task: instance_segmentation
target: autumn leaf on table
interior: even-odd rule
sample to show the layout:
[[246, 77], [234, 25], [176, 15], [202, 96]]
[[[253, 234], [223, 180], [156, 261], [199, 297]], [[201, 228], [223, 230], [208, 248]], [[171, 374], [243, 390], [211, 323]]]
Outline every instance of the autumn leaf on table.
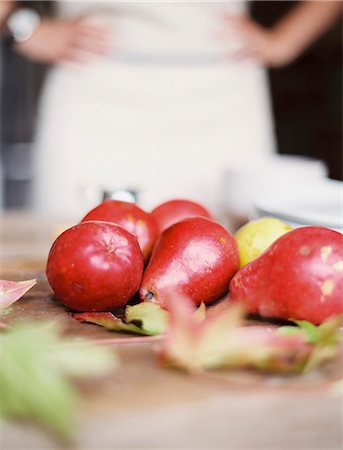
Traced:
[[146, 335], [147, 333], [141, 329], [141, 328], [134, 324], [127, 323], [110, 312], [86, 312], [82, 313], [76, 313], [72, 315], [77, 321], [83, 322], [92, 323], [103, 327], [111, 331], [121, 331], [143, 335]]
[[10, 306], [15, 302], [21, 298], [24, 294], [36, 284], [36, 278], [31, 280], [19, 281], [20, 282], [5, 280], [0, 280], [0, 311]]
[[[158, 304], [149, 302], [143, 302], [132, 306], [128, 305], [125, 310], [124, 319], [121, 319], [110, 312], [89, 312], [72, 314], [74, 318], [82, 322], [94, 323], [112, 331], [120, 331], [142, 335], [151, 336], [157, 336], [165, 334], [168, 326], [169, 314], [165, 309], [161, 308]], [[204, 318], [206, 314], [206, 308], [204, 304], [202, 304], [194, 312], [195, 318]]]
[[163, 334], [166, 330], [167, 327], [168, 313], [158, 305], [151, 303], [145, 302], [132, 306], [126, 306], [124, 321], [110, 312], [98, 313], [78, 313], [73, 315], [74, 318], [80, 321], [92, 323], [102, 326], [109, 330], [116, 331], [122, 331], [136, 334], [152, 336]]
[[151, 303], [143, 302], [133, 306], [127, 306], [125, 313], [125, 320], [129, 323], [135, 323], [139, 325], [143, 331], [150, 335], [157, 335], [164, 334], [167, 328], [168, 314], [166, 310], [162, 309], [159, 305]]
[[279, 333], [284, 334], [294, 334], [299, 333], [299, 327], [303, 334], [307, 342], [313, 345], [313, 348], [311, 354], [303, 368], [303, 371], [308, 371], [326, 361], [334, 358], [337, 352], [337, 346], [339, 342], [339, 328], [342, 322], [342, 316], [336, 316], [326, 321], [319, 326], [316, 326], [308, 321], [300, 320], [295, 320], [293, 321], [298, 327], [284, 326], [279, 328]]
[[61, 436], [68, 439], [72, 436], [79, 404], [79, 394], [75, 386], [70, 380], [70, 376], [84, 377], [101, 375], [112, 369], [116, 363], [115, 354], [110, 349], [90, 345], [85, 341], [74, 341], [60, 337], [58, 327], [51, 323], [18, 323], [11, 331], [5, 331], [0, 334], [0, 418], [7, 419], [15, 418], [33, 420], [46, 425]]
[[[4, 280], [0, 280], [0, 317], [5, 311], [9, 307], [18, 300], [30, 289], [36, 284], [36, 279], [15, 282], [17, 281]], [[8, 325], [5, 323], [0, 321], [0, 330], [8, 329]]]
[[170, 318], [167, 337], [162, 344], [161, 354], [162, 360], [168, 364], [177, 366], [191, 372], [224, 367], [235, 368], [250, 367], [265, 371], [286, 372], [298, 372], [307, 369], [309, 362], [313, 368], [336, 354], [338, 321], [333, 319], [318, 327], [318, 334], [326, 336], [312, 343], [308, 336], [308, 330], [304, 332], [304, 327], [294, 327], [296, 331], [289, 334], [274, 326], [243, 326], [244, 314], [241, 305], [230, 305], [202, 319], [197, 318], [194, 314], [194, 309], [189, 299], [176, 295], [171, 295], [167, 301]]

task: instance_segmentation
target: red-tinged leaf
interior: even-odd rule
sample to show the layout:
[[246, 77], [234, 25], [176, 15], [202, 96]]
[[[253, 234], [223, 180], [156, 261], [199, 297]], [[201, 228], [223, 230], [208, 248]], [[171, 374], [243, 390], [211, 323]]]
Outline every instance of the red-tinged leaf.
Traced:
[[300, 329], [298, 334], [283, 335], [277, 332], [279, 328], [262, 325], [260, 326], [252, 326], [240, 327], [235, 330], [233, 343], [236, 343], [237, 347], [241, 353], [243, 363], [242, 366], [253, 367], [262, 370], [277, 372], [297, 372], [302, 370], [310, 357], [313, 348], [307, 341], [305, 334]]
[[91, 340], [90, 343], [94, 345], [104, 346], [108, 345], [110, 346], [114, 345], [139, 344], [154, 343], [159, 342], [164, 339], [164, 335], [148, 336], [143, 336], [138, 336], [117, 337], [107, 338], [99, 338]]
[[173, 295], [166, 299], [166, 304], [170, 317], [166, 340], [163, 342], [161, 354], [163, 360], [170, 364], [175, 365], [191, 372], [222, 367], [239, 368], [250, 367], [265, 371], [288, 372], [296, 372], [305, 370], [311, 360], [311, 368], [320, 364], [324, 361], [333, 357], [336, 353], [336, 341], [332, 336], [337, 334], [338, 324], [333, 322], [325, 328], [325, 336], [330, 335], [330, 339], [322, 339], [320, 343], [320, 351], [318, 351], [319, 345], [309, 342], [306, 332], [299, 328], [297, 333], [281, 333], [276, 326], [243, 326], [244, 313], [239, 305], [227, 305], [199, 320], [195, 314], [191, 302], [186, 298], [177, 295]]
[[169, 322], [167, 330], [167, 336], [162, 349], [162, 358], [181, 367], [187, 367], [191, 370], [196, 370], [198, 358], [193, 352], [197, 349], [198, 343], [202, 333], [202, 322], [206, 319], [201, 320], [197, 319], [194, 306], [186, 299], [181, 296], [175, 296], [166, 298], [166, 306], [169, 312]]
[[18, 282], [14, 281], [4, 280], [0, 280], [0, 310], [4, 309], [10, 306], [15, 302], [21, 298], [24, 294], [36, 284], [36, 279], [28, 280]]
[[213, 359], [226, 353], [227, 346], [226, 337], [230, 335], [229, 330], [237, 326], [240, 321], [241, 311], [240, 306], [231, 307], [203, 318], [199, 319], [191, 302], [185, 297], [178, 294], [168, 296], [170, 297], [166, 301], [166, 306], [170, 314], [169, 325], [167, 333], [167, 338], [164, 343], [162, 353], [162, 358], [166, 359], [167, 361], [191, 371], [196, 371], [208, 367], [217, 366]]
[[6, 323], [2, 322], [0, 322], [0, 331], [3, 330], [7, 329], [8, 327], [8, 325]]
[[120, 319], [110, 312], [86, 312], [84, 313], [79, 313], [73, 314], [74, 318], [82, 322], [86, 322], [96, 324], [105, 328], [109, 330], [116, 331], [122, 331], [144, 335], [148, 334], [139, 327], [134, 324], [130, 323], [125, 323]]
[[[169, 313], [158, 304], [147, 302], [143, 302], [132, 306], [128, 305], [125, 310], [124, 317], [123, 319], [117, 317], [110, 312], [96, 313], [89, 312], [85, 313], [74, 314], [74, 317], [78, 320], [97, 324], [109, 330], [116, 331], [121, 331], [150, 336], [155, 336], [164, 335], [168, 325], [169, 317]], [[205, 319], [206, 313], [206, 307], [202, 303], [194, 313], [194, 318], [196, 322], [200, 322]]]

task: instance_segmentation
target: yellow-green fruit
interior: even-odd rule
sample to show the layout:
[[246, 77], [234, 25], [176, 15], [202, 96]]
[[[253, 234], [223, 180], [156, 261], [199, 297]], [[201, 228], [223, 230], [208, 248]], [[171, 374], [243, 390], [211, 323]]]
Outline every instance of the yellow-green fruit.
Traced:
[[284, 234], [292, 229], [290, 225], [278, 219], [271, 217], [263, 217], [263, 218], [248, 222], [248, 223], [243, 226], [236, 232], [235, 237], [238, 245], [240, 257], [240, 265], [241, 267], [257, 257], [273, 243], [277, 239]]

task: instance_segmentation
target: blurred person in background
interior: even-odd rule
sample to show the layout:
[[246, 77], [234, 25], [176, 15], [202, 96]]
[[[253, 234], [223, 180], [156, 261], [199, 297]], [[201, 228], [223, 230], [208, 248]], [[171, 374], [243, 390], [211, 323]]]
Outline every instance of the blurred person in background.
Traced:
[[[294, 60], [327, 29], [341, 13], [342, 2], [309, 2], [298, 2], [288, 15], [270, 29], [265, 29], [250, 19], [244, 2], [197, 3], [187, 2], [58, 2], [56, 18], [41, 18], [23, 7], [7, 1], [8, 12], [2, 14], [4, 27], [12, 32], [15, 49], [31, 60], [55, 64], [47, 80], [42, 99], [35, 157], [36, 164], [34, 202], [36, 209], [49, 213], [80, 217], [89, 206], [84, 194], [92, 187], [134, 187], [142, 192], [143, 206], [149, 207], [170, 196], [194, 197], [215, 210], [218, 205], [220, 172], [224, 169], [245, 160], [262, 158], [275, 150], [273, 131], [264, 66], [280, 67]], [[23, 30], [20, 19], [28, 28]]]

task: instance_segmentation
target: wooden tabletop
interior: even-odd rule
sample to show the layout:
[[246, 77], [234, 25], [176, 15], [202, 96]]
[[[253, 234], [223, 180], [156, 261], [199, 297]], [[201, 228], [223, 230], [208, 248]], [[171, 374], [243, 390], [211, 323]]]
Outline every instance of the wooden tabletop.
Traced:
[[[120, 367], [112, 374], [100, 381], [82, 384], [83, 402], [76, 433], [76, 449], [148, 448], [165, 449], [193, 448], [216, 449], [341, 449], [343, 441], [342, 386], [342, 352], [334, 362], [307, 375], [287, 376], [264, 375], [248, 371], [232, 371], [224, 370], [196, 376], [192, 376], [160, 366], [157, 359], [158, 339], [153, 339], [149, 342], [140, 342], [135, 338], [118, 340], [122, 335], [104, 330], [97, 326], [76, 322], [66, 309], [54, 300], [44, 274], [45, 261], [52, 241], [53, 230], [59, 225], [50, 220], [23, 213], [3, 214], [0, 223], [0, 278], [17, 280], [37, 278], [38, 284], [13, 307], [5, 319], [10, 321], [20, 317], [59, 320], [66, 334], [74, 336], [85, 336], [106, 341], [115, 338], [116, 343], [112, 344], [120, 359]], [[0, 425], [0, 449], [54, 449], [65, 448], [51, 435], [39, 427], [30, 424], [12, 422]]]

